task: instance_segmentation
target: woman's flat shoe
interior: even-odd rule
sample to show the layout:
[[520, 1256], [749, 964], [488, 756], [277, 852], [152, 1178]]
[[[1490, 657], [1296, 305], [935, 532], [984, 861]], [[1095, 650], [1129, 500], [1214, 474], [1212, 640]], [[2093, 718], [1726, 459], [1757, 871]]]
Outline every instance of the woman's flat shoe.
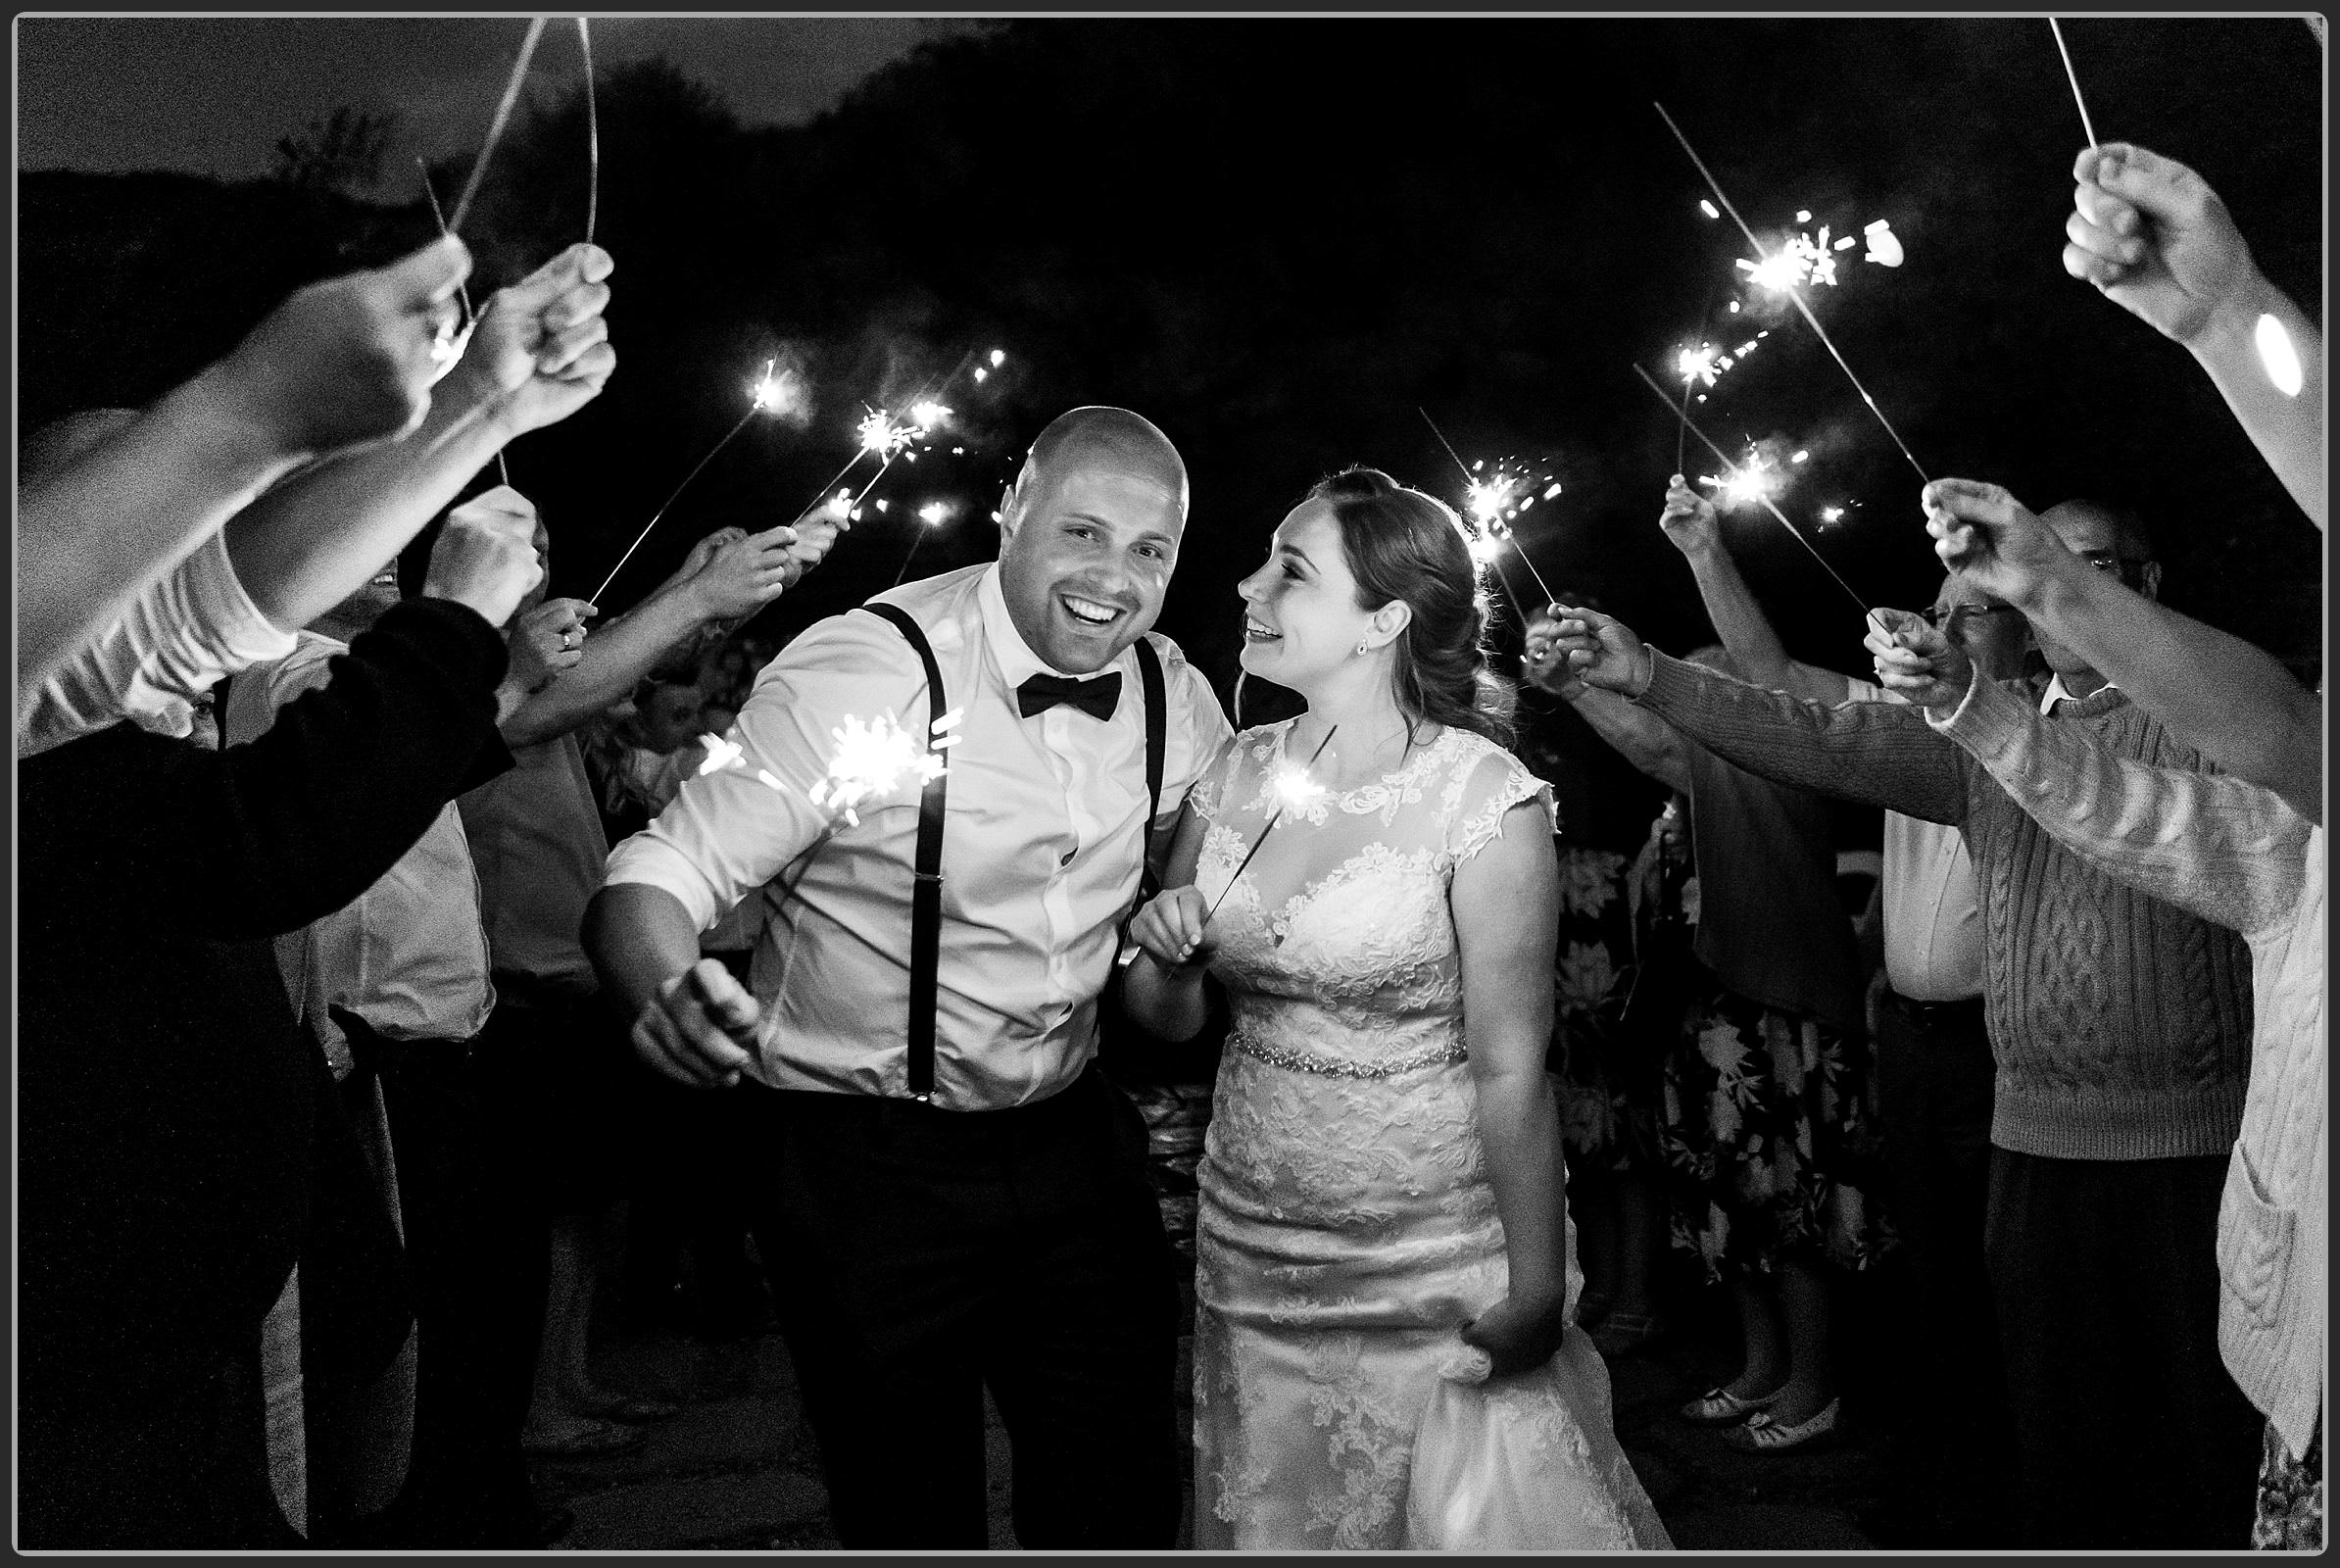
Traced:
[[1743, 1424], [1723, 1433], [1723, 1441], [1740, 1452], [1775, 1453], [1805, 1446], [1835, 1431], [1840, 1405], [1839, 1399], [1832, 1399], [1804, 1422], [1788, 1425], [1775, 1421], [1768, 1410], [1756, 1411]]
[[1682, 1406], [1680, 1412], [1683, 1420], [1700, 1425], [1729, 1425], [1737, 1423], [1766, 1409], [1785, 1390], [1783, 1386], [1764, 1396], [1743, 1397], [1731, 1393], [1727, 1388], [1717, 1387]]

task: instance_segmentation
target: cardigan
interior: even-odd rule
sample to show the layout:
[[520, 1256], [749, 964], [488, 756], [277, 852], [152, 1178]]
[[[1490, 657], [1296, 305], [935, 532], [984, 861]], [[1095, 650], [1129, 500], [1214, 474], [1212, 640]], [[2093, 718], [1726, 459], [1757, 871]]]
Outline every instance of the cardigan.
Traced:
[[1971, 753], [2051, 835], [2119, 881], [2241, 932], [2252, 952], [2256, 1034], [2247, 1096], [2220, 1203], [2217, 1249], [2221, 1287], [2218, 1343], [2226, 1367], [2295, 1455], [2306, 1451], [2321, 1402], [2327, 1269], [2324, 996], [2325, 863], [2322, 828], [2302, 818], [2274, 792], [2236, 778], [2140, 765], [2067, 726], [2054, 725], [1992, 683], [1977, 681], [1953, 714], [1928, 721]]
[[[2065, 1159], [2126, 1160], [2226, 1155], [2239, 1130], [2250, 1058], [2249, 951], [2236, 933], [2118, 882], [2050, 837], [1976, 761], [1904, 704], [1848, 702], [1833, 708], [1786, 697], [1656, 653], [1654, 676], [1638, 701], [1727, 760], [1772, 778], [1962, 828], [1976, 867], [1984, 923], [1986, 1023], [1997, 1062], [1991, 1141], [2015, 1152]], [[2116, 689], [2064, 705], [2051, 722], [2092, 733], [2117, 755], [2153, 764], [2199, 770], [2202, 760]]]

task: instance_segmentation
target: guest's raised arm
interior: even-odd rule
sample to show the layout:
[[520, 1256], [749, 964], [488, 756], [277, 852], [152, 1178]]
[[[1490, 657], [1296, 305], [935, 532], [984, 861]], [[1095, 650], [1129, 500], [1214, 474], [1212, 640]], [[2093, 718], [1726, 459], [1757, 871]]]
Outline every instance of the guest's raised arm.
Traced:
[[1737, 667], [1755, 684], [1830, 704], [1848, 700], [1852, 691], [1845, 675], [1791, 659], [1736, 566], [1723, 539], [1716, 508], [1677, 474], [1672, 478], [1660, 519], [1661, 529], [1689, 564], [1716, 634]]
[[2022, 610], [2034, 626], [2073, 650], [2133, 700], [2159, 716], [2180, 740], [2235, 773], [2273, 790], [2311, 821], [2321, 817], [2321, 704], [2272, 656], [2241, 639], [2170, 611], [2066, 550], [2043, 521], [2000, 486], [1944, 478], [1925, 490], [1928, 528], [1943, 563]]
[[[460, 241], [436, 241], [390, 267], [317, 283], [295, 292], [223, 359], [19, 492], [18, 689], [28, 692], [67, 658], [113, 626], [140, 594], [263, 491], [306, 463], [408, 435], [434, 404], [430, 386], [445, 365], [433, 348], [453, 326], [455, 291], [470, 269]], [[349, 584], [352, 589], [387, 555], [385, 551]]]
[[[2126, 142], [2084, 150], [2074, 164], [2074, 210], [2068, 220], [2064, 267], [2193, 353], [2286, 489], [2320, 530], [2326, 521], [2327, 476], [2324, 454], [2324, 344], [2320, 329], [2261, 272], [2220, 198], [2198, 173], [2181, 164]], [[2299, 362], [2301, 385], [2291, 394], [2276, 386], [2257, 345], [2262, 318], [2272, 318]]]

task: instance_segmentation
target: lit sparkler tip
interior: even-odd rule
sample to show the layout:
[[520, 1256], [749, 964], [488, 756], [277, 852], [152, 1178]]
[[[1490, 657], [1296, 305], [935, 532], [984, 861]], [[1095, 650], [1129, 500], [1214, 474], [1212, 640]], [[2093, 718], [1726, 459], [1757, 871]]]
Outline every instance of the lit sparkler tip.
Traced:
[[1821, 520], [1824, 524], [1834, 523], [1843, 517], [1843, 508], [1831, 506], [1822, 509], [1820, 515]]
[[929, 399], [914, 404], [909, 412], [909, 420], [919, 433], [924, 433], [941, 424], [952, 415], [952, 410], [937, 401]]
[[947, 519], [951, 510], [947, 503], [933, 502], [920, 509], [918, 515], [922, 521], [930, 525], [938, 525]]
[[1303, 811], [1330, 793], [1328, 787], [1313, 781], [1304, 768], [1289, 766], [1281, 771], [1275, 783], [1276, 794], [1285, 808]]
[[944, 763], [913, 733], [902, 729], [890, 711], [867, 723], [851, 713], [831, 732], [836, 742], [824, 777], [809, 793], [814, 805], [842, 812], [849, 823], [858, 825], [855, 808], [877, 797], [888, 795], [913, 777], [920, 787], [945, 771]]
[[884, 409], [870, 411], [859, 422], [856, 428], [862, 450], [889, 459], [908, 445], [921, 432], [915, 423], [897, 423]]

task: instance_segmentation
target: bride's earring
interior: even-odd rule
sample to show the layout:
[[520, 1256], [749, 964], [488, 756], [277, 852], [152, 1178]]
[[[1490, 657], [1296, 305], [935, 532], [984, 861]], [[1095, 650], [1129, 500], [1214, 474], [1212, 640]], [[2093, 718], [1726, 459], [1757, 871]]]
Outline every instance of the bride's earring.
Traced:
[[1369, 651], [1368, 641], [1361, 640], [1357, 647], [1356, 651], [1359, 656], [1366, 655]]

